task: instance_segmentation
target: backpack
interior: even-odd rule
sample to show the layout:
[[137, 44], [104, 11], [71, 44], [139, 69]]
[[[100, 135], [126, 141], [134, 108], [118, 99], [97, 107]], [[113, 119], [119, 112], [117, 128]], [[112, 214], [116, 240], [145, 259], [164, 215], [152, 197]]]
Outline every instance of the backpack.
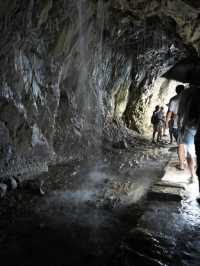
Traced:
[[151, 118], [151, 123], [154, 124], [158, 124], [159, 121], [158, 112], [156, 112], [154, 111]]

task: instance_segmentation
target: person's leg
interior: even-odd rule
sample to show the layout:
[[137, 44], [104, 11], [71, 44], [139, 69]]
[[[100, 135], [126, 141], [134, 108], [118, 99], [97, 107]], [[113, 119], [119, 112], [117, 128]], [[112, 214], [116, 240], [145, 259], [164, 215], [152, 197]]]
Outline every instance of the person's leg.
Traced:
[[166, 124], [164, 122], [163, 127], [163, 136], [167, 136], [166, 131]]
[[176, 128], [172, 128], [172, 134], [176, 141], [177, 143], [178, 139], [178, 129]]
[[162, 121], [161, 126], [161, 130], [160, 128], [161, 132], [161, 139], [163, 137], [164, 133], [164, 125]]
[[169, 129], [170, 143], [171, 145], [173, 142], [173, 138], [172, 129]]
[[179, 168], [182, 170], [184, 170], [184, 166], [185, 156], [184, 144], [180, 143], [179, 145], [178, 143], [178, 152], [179, 164]]
[[[196, 173], [198, 177], [199, 189], [199, 194], [200, 192], [200, 127], [198, 127], [197, 133], [195, 137], [195, 147], [197, 159], [197, 168]], [[197, 201], [200, 205], [200, 193], [199, 195], [196, 200], [197, 200]]]
[[159, 132], [160, 138], [161, 141], [163, 138], [163, 127], [160, 128], [160, 134]]
[[[158, 130], [159, 130], [158, 124], [154, 124], [153, 127], [153, 131], [154, 129], [153, 133], [152, 142], [155, 143], [156, 143], [155, 140], [156, 136], [156, 132], [158, 134]], [[157, 136], [158, 139], [158, 135]]]
[[172, 134], [176, 141], [178, 145], [177, 151], [179, 162], [179, 164], [178, 169], [183, 170], [184, 170], [184, 166], [185, 156], [184, 144], [182, 142], [181, 134], [179, 132], [177, 128], [173, 128], [172, 130]]
[[195, 174], [196, 159], [196, 155], [195, 148], [194, 144], [186, 144], [185, 146], [187, 154], [187, 162], [188, 168], [190, 172], [191, 180], [193, 182], [195, 181], [196, 173]]
[[190, 170], [191, 181], [194, 182], [195, 174], [195, 167], [194, 158], [193, 157], [189, 155], [188, 157], [187, 155], [187, 161], [189, 172]]
[[155, 135], [157, 131], [155, 128], [155, 126], [153, 130], [152, 142], [155, 143]]
[[157, 141], [158, 143], [161, 139], [162, 134], [162, 130], [160, 126], [158, 129], [157, 137]]

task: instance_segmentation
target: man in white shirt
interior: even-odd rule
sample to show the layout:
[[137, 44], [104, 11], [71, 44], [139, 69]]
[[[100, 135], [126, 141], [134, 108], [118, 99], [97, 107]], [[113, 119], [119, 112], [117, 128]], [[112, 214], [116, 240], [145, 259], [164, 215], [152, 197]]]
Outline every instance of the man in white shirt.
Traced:
[[178, 146], [178, 151], [179, 164], [178, 169], [180, 170], [184, 170], [184, 164], [185, 158], [184, 145], [182, 141], [178, 126], [178, 116], [177, 116], [179, 105], [180, 97], [181, 93], [184, 89], [184, 85], [179, 85], [177, 86], [176, 87], [176, 91], [177, 95], [176, 95], [170, 99], [167, 115], [166, 120], [166, 127], [167, 129], [170, 119], [172, 118], [174, 122], [173, 121], [173, 126], [172, 133], [177, 142]]

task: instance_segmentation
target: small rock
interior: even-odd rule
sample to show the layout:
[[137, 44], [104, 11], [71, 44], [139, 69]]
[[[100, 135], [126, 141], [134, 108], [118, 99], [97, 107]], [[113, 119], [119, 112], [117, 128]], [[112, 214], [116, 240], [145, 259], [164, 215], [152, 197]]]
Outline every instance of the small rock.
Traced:
[[70, 175], [73, 176], [77, 175], [77, 171], [75, 171]]
[[126, 164], [122, 163], [119, 168], [120, 169], [122, 169], [125, 165]]
[[45, 224], [44, 223], [40, 223], [39, 226], [41, 229], [45, 227]]
[[0, 196], [1, 198], [5, 196], [7, 191], [7, 185], [3, 183], [0, 183]]
[[41, 180], [39, 189], [40, 195], [45, 195], [45, 192], [43, 188], [44, 182], [45, 181]]
[[126, 140], [122, 140], [118, 142], [113, 144], [114, 149], [115, 148], [123, 149], [126, 148], [124, 149], [128, 148], [128, 144], [127, 144]]
[[18, 185], [16, 180], [12, 177], [8, 178], [7, 178], [2, 182], [7, 185], [7, 189], [10, 190], [15, 190], [16, 189]]
[[133, 165], [133, 164], [130, 160], [128, 163], [131, 168]]
[[139, 165], [139, 161], [137, 160], [133, 160], [133, 161], [135, 165]]

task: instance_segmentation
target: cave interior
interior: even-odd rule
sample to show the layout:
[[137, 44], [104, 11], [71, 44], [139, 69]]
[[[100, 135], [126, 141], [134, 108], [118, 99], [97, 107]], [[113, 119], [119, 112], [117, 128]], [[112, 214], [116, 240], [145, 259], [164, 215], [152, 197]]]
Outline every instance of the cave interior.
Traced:
[[[161, 179], [172, 155], [177, 161], [176, 144], [169, 146], [168, 137], [160, 144], [151, 144], [152, 129], [151, 116], [156, 105], [162, 106], [167, 114], [169, 100], [175, 93], [176, 85], [183, 84], [188, 91], [191, 84], [200, 85], [200, 5], [199, 1], [185, 0], [41, 0], [0, 0], [0, 209], [0, 255], [4, 265], [26, 266], [39, 265], [57, 266], [84, 265], [106, 266], [151, 265], [199, 265], [200, 220], [199, 207], [195, 200], [182, 199], [178, 201], [159, 197], [153, 200], [147, 196], [153, 185]], [[195, 144], [197, 160], [197, 176], [200, 163], [200, 128], [198, 126]], [[194, 100], [200, 122], [200, 96], [196, 95]]]

